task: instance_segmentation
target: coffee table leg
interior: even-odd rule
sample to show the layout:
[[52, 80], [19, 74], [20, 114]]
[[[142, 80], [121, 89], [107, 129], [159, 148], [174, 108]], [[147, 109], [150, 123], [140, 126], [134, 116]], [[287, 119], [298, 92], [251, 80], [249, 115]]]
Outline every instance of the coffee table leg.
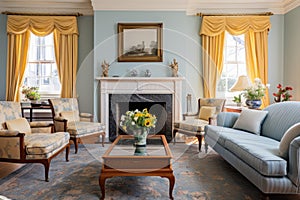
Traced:
[[107, 177], [103, 176], [102, 177], [100, 173], [99, 179], [99, 183], [102, 195], [101, 198], [101, 200], [104, 200], [105, 196], [105, 181]]
[[170, 176], [166, 176], [169, 180], [169, 195], [170, 199], [174, 200], [173, 199], [173, 195], [172, 195], [175, 182], [175, 178], [173, 174], [168, 175]]

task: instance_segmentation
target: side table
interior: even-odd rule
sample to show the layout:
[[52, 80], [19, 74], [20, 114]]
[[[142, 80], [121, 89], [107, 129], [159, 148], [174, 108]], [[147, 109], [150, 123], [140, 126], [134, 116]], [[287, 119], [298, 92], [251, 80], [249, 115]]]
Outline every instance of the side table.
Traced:
[[224, 106], [224, 111], [227, 112], [235, 112], [240, 113], [243, 109], [247, 109], [247, 107], [239, 106]]
[[29, 121], [32, 122], [33, 120], [34, 119], [39, 119], [48, 120], [52, 121], [52, 114], [51, 112], [51, 116], [47, 117], [42, 117], [34, 118], [33, 116], [33, 110], [51, 110], [51, 109], [50, 105], [43, 105], [37, 106], [27, 105], [23, 106], [22, 104], [21, 108], [22, 112], [22, 117], [25, 117], [25, 113], [24, 112], [25, 110], [29, 110]]

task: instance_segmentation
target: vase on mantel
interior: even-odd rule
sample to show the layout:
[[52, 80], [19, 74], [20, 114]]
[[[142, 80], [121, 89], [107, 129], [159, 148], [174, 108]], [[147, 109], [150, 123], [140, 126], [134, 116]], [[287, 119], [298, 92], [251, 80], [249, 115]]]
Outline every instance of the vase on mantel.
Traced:
[[149, 131], [149, 129], [147, 128], [141, 128], [133, 130], [134, 139], [134, 143], [135, 149], [134, 155], [141, 156], [147, 155], [146, 147], [147, 143], [147, 138]]
[[261, 99], [251, 100], [247, 99], [246, 102], [247, 107], [251, 109], [257, 109], [261, 106], [262, 102]]

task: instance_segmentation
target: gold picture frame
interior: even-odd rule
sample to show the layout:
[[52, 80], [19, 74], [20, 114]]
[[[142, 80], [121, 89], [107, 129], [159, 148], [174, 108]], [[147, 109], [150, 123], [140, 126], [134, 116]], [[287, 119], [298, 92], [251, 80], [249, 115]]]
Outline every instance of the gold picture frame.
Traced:
[[118, 61], [121, 62], [162, 62], [163, 58], [162, 43], [162, 33], [163, 23], [118, 23]]

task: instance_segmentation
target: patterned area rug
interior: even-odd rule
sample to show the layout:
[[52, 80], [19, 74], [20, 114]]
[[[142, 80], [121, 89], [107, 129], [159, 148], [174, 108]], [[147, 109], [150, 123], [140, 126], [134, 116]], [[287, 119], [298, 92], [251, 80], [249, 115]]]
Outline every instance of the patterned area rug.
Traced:
[[[90, 144], [88, 145], [81, 145], [78, 154], [74, 154], [71, 148], [70, 162], [65, 162], [64, 158], [65, 154], [61, 154], [52, 160], [50, 170], [50, 182], [44, 182], [44, 167], [40, 164], [28, 164], [6, 177], [0, 180], [0, 194], [10, 199], [43, 200], [49, 199], [62, 200], [60, 199], [71, 200], [75, 199], [90, 200], [99, 199], [101, 196], [98, 180], [101, 169], [101, 157], [109, 145], [107, 143], [104, 148], [97, 144]], [[233, 168], [216, 153], [209, 148], [209, 153], [197, 153], [198, 145], [188, 145], [181, 143], [176, 145], [170, 144], [170, 148], [174, 157], [172, 161], [175, 178], [175, 184], [173, 192], [174, 199], [180, 199], [203, 200], [212, 199], [223, 200], [232, 199], [236, 200], [240, 199], [251, 200], [261, 199], [262, 195], [259, 190]], [[168, 179], [159, 177], [114, 177], [106, 180], [106, 199], [128, 200], [137, 199], [169, 199], [168, 193], [169, 185]], [[285, 197], [278, 197], [278, 199], [285, 199]], [[291, 199], [288, 195], [286, 199]]]

